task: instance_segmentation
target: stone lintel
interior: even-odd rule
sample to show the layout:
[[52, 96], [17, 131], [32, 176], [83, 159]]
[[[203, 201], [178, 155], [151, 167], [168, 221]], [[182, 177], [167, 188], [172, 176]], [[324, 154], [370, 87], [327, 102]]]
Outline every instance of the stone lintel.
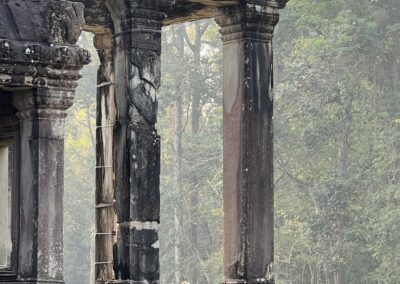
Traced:
[[[163, 25], [165, 26], [204, 19], [213, 18], [218, 13], [217, 8], [234, 6], [240, 4], [240, 0], [176, 0], [173, 4], [166, 8], [165, 12], [167, 16], [163, 21]], [[103, 30], [111, 28], [111, 21], [107, 10], [102, 0], [71, 0], [74, 2], [82, 2], [85, 6], [85, 17], [86, 21], [85, 30], [95, 33], [102, 33]], [[265, 5], [266, 2], [270, 6], [278, 7], [280, 9], [285, 7], [287, 0], [274, 0], [264, 1], [260, 0], [256, 2]]]

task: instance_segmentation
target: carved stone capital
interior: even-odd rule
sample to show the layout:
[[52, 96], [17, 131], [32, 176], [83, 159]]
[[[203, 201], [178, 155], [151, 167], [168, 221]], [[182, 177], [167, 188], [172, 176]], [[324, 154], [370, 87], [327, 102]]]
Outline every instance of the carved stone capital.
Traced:
[[73, 104], [74, 96], [74, 91], [65, 91], [43, 88], [38, 88], [33, 90], [17, 92], [13, 97], [13, 104], [18, 111], [17, 116], [20, 121], [33, 120], [64, 120], [67, 115], [66, 110]]
[[117, 61], [121, 59], [120, 64], [126, 64], [125, 68], [121, 70], [121, 75], [128, 76], [129, 82], [126, 87], [128, 102], [128, 108], [127, 113], [129, 117], [130, 124], [139, 123], [153, 127], [156, 122], [156, 115], [158, 106], [157, 101], [157, 93], [160, 83], [161, 34], [163, 22], [166, 16], [164, 11], [171, 1], [167, 0], [163, 1], [113, 0], [107, 0], [106, 5], [111, 13], [114, 25], [114, 41], [117, 48]]
[[284, 6], [277, 1], [248, 0], [237, 6], [221, 8], [220, 10], [220, 14], [215, 17], [215, 21], [219, 24], [221, 28], [220, 32], [222, 36], [222, 42], [228, 42], [243, 39], [251, 39], [255, 40], [268, 41], [272, 40], [274, 29], [279, 20], [279, 8]]
[[158, 1], [146, 1], [132, 0], [128, 1], [122, 0], [106, 0], [106, 4], [111, 14], [114, 25], [114, 36], [124, 38], [124, 40], [119, 42], [125, 45], [125, 48], [136, 48], [146, 50], [150, 50], [161, 51], [161, 29], [166, 15], [165, 11], [173, 2], [168, 0]]

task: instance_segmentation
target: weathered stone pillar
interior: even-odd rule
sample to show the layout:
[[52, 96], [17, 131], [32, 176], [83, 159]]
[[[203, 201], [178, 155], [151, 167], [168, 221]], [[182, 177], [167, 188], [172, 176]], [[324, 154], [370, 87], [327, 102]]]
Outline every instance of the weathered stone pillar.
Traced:
[[107, 281], [115, 279], [113, 267], [113, 248], [115, 241], [115, 223], [114, 198], [114, 179], [113, 134], [114, 130], [116, 113], [115, 104], [115, 85], [113, 47], [113, 34], [109, 31], [104, 33], [95, 35], [94, 40], [94, 44], [98, 51], [101, 64], [98, 70], [97, 80], [97, 92], [96, 147], [96, 232], [95, 242], [96, 244], [95, 269], [95, 275], [96, 283], [108, 283]]
[[274, 254], [273, 245], [274, 215], [273, 168], [273, 84], [272, 37], [274, 28], [279, 18], [279, 8], [283, 8], [284, 4], [277, 1], [256, 1], [248, 0], [235, 7], [221, 9], [220, 15], [216, 17], [216, 21], [221, 27], [223, 45], [224, 71], [223, 95], [224, 111], [224, 192], [225, 268], [225, 283], [251, 284], [256, 283], [274, 283], [273, 268]]
[[72, 105], [77, 81], [80, 77], [79, 70], [90, 61], [89, 53], [75, 45], [84, 24], [82, 4], [60, 1], [14, 0], [0, 3], [0, 39], [0, 88], [12, 90], [12, 98], [20, 123], [20, 142], [19, 149], [21, 160], [19, 169], [20, 183], [19, 205], [20, 209], [19, 238], [17, 274], [8, 280], [20, 283], [63, 283], [63, 232], [64, 124], [67, 109]]
[[160, 198], [159, 185], [160, 163], [160, 140], [155, 127], [157, 112], [157, 94], [160, 84], [161, 28], [165, 14], [162, 12], [166, 1], [109, 0], [105, 2], [111, 14], [114, 26], [116, 100], [116, 121], [114, 129], [115, 187], [115, 192], [117, 219], [117, 249], [114, 258], [116, 270], [116, 277], [119, 283], [159, 283], [159, 265], [158, 230], [160, 219]]
[[39, 283], [46, 280], [50, 283], [63, 283], [63, 212], [64, 148], [64, 122], [66, 115], [66, 109], [72, 105], [73, 97], [73, 91], [62, 91], [58, 88], [35, 88], [28, 91], [19, 91], [14, 98], [14, 104], [18, 111], [17, 115], [20, 119], [21, 151], [22, 162], [20, 166], [21, 176], [21, 213], [20, 252], [19, 265], [21, 277], [32, 278]]

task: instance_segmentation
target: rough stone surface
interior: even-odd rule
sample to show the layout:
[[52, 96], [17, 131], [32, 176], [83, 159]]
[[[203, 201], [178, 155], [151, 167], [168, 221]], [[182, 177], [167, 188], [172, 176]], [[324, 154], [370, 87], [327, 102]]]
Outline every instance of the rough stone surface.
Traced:
[[[66, 88], [72, 89], [76, 88], [76, 81], [80, 78], [79, 71], [82, 66], [90, 62], [90, 54], [85, 50], [73, 44], [77, 41], [84, 24], [83, 5], [79, 3], [72, 3], [65, 1], [54, 1], [35, 0], [24, 1], [20, 0], [10, 1], [1, 0], [0, 5], [0, 87], [6, 88], [25, 87], [59, 87], [60, 83]], [[26, 15], [36, 15], [35, 17]]]
[[128, 281], [144, 281], [150, 283], [158, 283], [159, 277], [159, 247], [152, 245], [158, 241], [157, 226], [152, 225], [148, 228], [147, 224], [158, 224], [160, 220], [160, 198], [159, 185], [160, 163], [160, 141], [155, 128], [157, 113], [157, 94], [160, 84], [161, 28], [166, 15], [164, 11], [169, 8], [172, 2], [168, 1], [134, 1], [112, 0], [106, 1], [106, 5], [110, 12], [113, 24], [115, 48], [114, 52], [116, 87], [115, 95], [116, 123], [114, 128], [115, 186], [116, 209], [118, 226], [117, 235], [116, 254], [114, 258], [115, 273], [116, 279], [122, 283]]

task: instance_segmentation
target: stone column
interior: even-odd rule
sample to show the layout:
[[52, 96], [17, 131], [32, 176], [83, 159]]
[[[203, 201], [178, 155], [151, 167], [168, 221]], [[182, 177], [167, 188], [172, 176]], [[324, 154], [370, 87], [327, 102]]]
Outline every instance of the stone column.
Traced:
[[60, 77], [53, 82], [57, 85], [42, 87], [35, 87], [29, 90], [15, 92], [13, 102], [18, 111], [17, 115], [20, 121], [20, 155], [22, 159], [20, 165], [20, 230], [18, 276], [30, 283], [63, 283], [63, 215], [64, 169], [64, 123], [67, 115], [66, 111], [73, 103], [75, 84], [71, 85], [65, 78]]
[[22, 283], [63, 283], [63, 236], [64, 126], [66, 111], [72, 104], [77, 83], [80, 78], [79, 70], [90, 61], [89, 53], [75, 45], [81, 32], [84, 22], [82, 4], [59, 0], [40, 1], [34, 0], [13, 0], [0, 3], [0, 17], [1, 21], [0, 38], [0, 87], [12, 91], [12, 101], [17, 111], [17, 116], [20, 122], [20, 141], [19, 150], [21, 159], [19, 170], [20, 182], [19, 203], [20, 209], [17, 275], [8, 281]]
[[159, 190], [160, 158], [160, 139], [155, 128], [157, 112], [157, 94], [160, 84], [161, 28], [165, 15], [162, 11], [167, 1], [109, 0], [105, 3], [111, 13], [114, 26], [116, 95], [116, 124], [114, 129], [115, 185], [115, 192], [117, 219], [117, 252], [114, 258], [116, 269], [116, 277], [119, 283], [159, 283], [159, 247], [158, 230], [160, 219], [160, 194]]
[[273, 30], [279, 19], [279, 8], [283, 8], [284, 4], [276, 1], [254, 1], [248, 0], [236, 7], [224, 8], [216, 18], [216, 22], [221, 26], [221, 30], [223, 45], [223, 74], [224, 78], [223, 89], [224, 119], [224, 206], [225, 254], [224, 264], [225, 272], [225, 283], [240, 284], [260, 283], [265, 284], [274, 283], [273, 267], [274, 257], [273, 242], [274, 218], [273, 163], [273, 79], [272, 40]]
[[72, 105], [73, 97], [73, 91], [63, 91], [51, 88], [36, 88], [31, 90], [18, 92], [14, 98], [14, 104], [18, 110], [17, 116], [20, 120], [20, 128], [21, 142], [20, 147], [22, 160], [20, 165], [21, 179], [21, 208], [20, 255], [19, 262], [20, 276], [36, 279], [35, 281], [47, 281], [51, 283], [63, 283], [63, 212], [64, 148], [64, 124], [67, 108]]
[[101, 64], [98, 70], [97, 94], [96, 145], [96, 229], [95, 244], [96, 248], [95, 255], [95, 275], [96, 283], [108, 283], [107, 281], [115, 279], [113, 267], [113, 248], [115, 241], [115, 223], [114, 198], [114, 166], [113, 145], [114, 141], [113, 136], [116, 115], [115, 102], [115, 85], [113, 49], [113, 36], [111, 32], [104, 31], [105, 33], [95, 35], [94, 40], [94, 44], [98, 51]]

